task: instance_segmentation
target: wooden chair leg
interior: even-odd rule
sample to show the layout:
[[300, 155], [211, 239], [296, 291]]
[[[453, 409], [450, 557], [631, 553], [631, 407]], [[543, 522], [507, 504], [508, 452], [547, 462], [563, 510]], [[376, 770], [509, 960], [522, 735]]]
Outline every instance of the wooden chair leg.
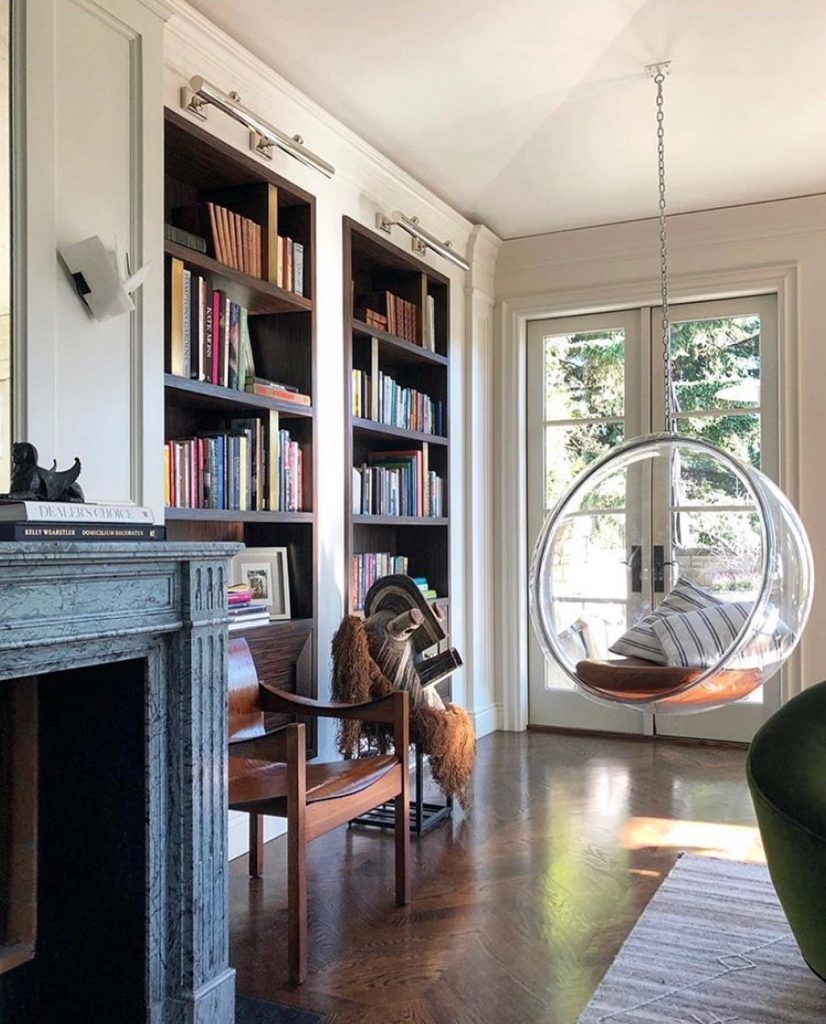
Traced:
[[303, 725], [290, 725], [288, 729], [288, 954], [290, 982], [296, 985], [304, 983], [307, 972], [307, 867], [305, 751], [305, 731]]
[[249, 874], [251, 878], [261, 877], [263, 873], [264, 855], [264, 816], [259, 814], [249, 813]]
[[394, 799], [395, 835], [395, 860], [396, 900], [397, 906], [406, 906], [410, 901], [410, 776], [408, 759], [409, 743], [408, 708], [408, 694], [404, 692], [396, 702], [394, 721], [394, 748], [401, 761], [402, 784], [400, 794]]

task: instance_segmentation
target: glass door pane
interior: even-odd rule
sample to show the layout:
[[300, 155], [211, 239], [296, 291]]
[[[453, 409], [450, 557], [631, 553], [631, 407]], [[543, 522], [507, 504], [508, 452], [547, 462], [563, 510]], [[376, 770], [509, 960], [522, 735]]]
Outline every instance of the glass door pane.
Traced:
[[[644, 415], [640, 407], [641, 354], [639, 313], [620, 313], [541, 321], [528, 325], [528, 428], [529, 534], [533, 543], [545, 517], [574, 480], [591, 463], [638, 430]], [[639, 488], [620, 483], [606, 488], [576, 520], [571, 551], [576, 553], [561, 570], [562, 594], [559, 604], [560, 636], [584, 657], [607, 657], [607, 638], [637, 613], [631, 606], [641, 595], [630, 593], [628, 559], [632, 550], [641, 551], [641, 501]], [[531, 635], [529, 716], [531, 723], [585, 728], [640, 731], [642, 716], [636, 712], [601, 707], [582, 697], [562, 670], [545, 659]], [[593, 597], [593, 574], [595, 564], [602, 580], [611, 580], [612, 587], [602, 587], [599, 599]], [[587, 619], [588, 631], [577, 627]]]
[[[671, 307], [672, 398], [678, 432], [705, 440], [777, 478], [776, 341], [776, 303], [773, 295]], [[693, 462], [662, 468], [654, 487], [652, 517], [655, 528], [654, 543], [666, 545], [666, 593], [679, 575], [688, 576], [723, 601], [749, 601], [759, 552], [756, 511], [731, 478], [720, 482], [698, 456]], [[778, 700], [779, 683], [773, 683], [768, 694], [756, 689], [746, 701], [712, 713], [680, 718], [656, 716], [657, 733], [725, 739], [747, 739]], [[662, 379], [662, 363], [652, 359], [653, 382]], [[652, 354], [660, 354], [660, 345], [652, 344]]]

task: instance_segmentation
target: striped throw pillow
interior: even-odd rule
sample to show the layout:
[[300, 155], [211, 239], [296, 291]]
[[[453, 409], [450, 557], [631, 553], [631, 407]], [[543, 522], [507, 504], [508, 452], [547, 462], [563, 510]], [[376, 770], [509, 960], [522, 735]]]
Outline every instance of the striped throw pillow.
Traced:
[[611, 652], [629, 657], [641, 658], [659, 664], [669, 664], [666, 653], [654, 628], [654, 624], [661, 619], [681, 613], [687, 613], [718, 605], [719, 601], [687, 576], [683, 576], [677, 582], [666, 598], [658, 605], [657, 609], [636, 623], [613, 644], [608, 648]]
[[716, 663], [739, 635], [751, 611], [751, 604], [738, 602], [720, 604], [691, 612], [662, 617], [652, 626], [666, 656], [668, 666], [708, 667]]

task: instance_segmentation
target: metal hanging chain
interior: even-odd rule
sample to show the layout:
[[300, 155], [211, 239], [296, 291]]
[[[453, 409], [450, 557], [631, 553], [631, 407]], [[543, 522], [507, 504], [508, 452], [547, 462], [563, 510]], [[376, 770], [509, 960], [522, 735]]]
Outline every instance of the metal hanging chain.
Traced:
[[646, 70], [653, 79], [656, 86], [656, 106], [659, 204], [659, 228], [661, 271], [661, 316], [663, 360], [665, 417], [665, 431], [675, 432], [672, 393], [672, 362], [668, 297], [668, 261], [667, 244], [664, 121], [663, 94], [663, 84], [671, 62], [666, 61], [647, 66]]

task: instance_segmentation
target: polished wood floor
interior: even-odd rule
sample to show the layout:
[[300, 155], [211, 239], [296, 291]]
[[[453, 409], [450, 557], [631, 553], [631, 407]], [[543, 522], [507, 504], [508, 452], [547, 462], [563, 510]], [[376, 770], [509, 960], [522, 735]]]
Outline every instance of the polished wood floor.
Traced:
[[479, 743], [473, 812], [413, 841], [413, 900], [407, 909], [393, 906], [393, 837], [340, 829], [312, 843], [309, 858], [310, 974], [302, 989], [290, 989], [286, 980], [286, 843], [282, 838], [267, 844], [264, 878], [249, 882], [244, 859], [233, 862], [231, 876], [231, 954], [240, 993], [299, 1005], [325, 1013], [330, 1024], [572, 1024], [681, 848], [739, 858], [761, 856], [743, 773], [745, 751], [739, 748], [531, 732], [488, 736]]

